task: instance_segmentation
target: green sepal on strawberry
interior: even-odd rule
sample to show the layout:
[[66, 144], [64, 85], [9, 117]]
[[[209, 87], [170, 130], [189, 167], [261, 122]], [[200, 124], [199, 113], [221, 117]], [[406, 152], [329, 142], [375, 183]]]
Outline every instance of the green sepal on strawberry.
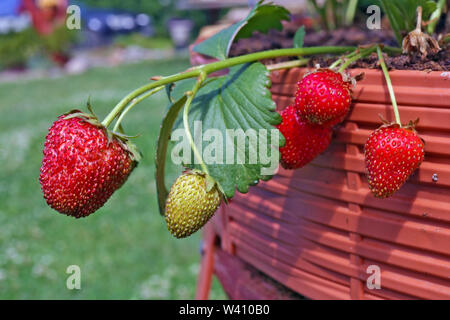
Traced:
[[121, 144], [124, 149], [129, 152], [132, 159], [134, 161], [137, 163], [142, 159], [142, 155], [136, 146], [129, 139], [139, 137], [137, 136], [130, 136], [125, 134], [121, 132], [114, 132], [109, 130], [99, 121], [97, 117], [93, 112], [88, 101], [88, 107], [91, 113], [86, 113], [76, 109], [70, 111], [58, 117], [67, 120], [77, 118], [81, 119], [95, 127], [105, 132], [108, 138], [108, 141], [111, 142], [116, 141]]
[[46, 137], [43, 153], [44, 154], [39, 179], [44, 196], [49, 206], [61, 213], [78, 218], [88, 216], [103, 206], [113, 193], [123, 185], [132, 171], [137, 165], [140, 158], [140, 154], [135, 146], [127, 139], [109, 131], [99, 122], [95, 115], [82, 112], [77, 109], [62, 115], [53, 123]]
[[354, 81], [344, 74], [328, 69], [319, 69], [308, 74], [297, 84], [298, 88], [295, 97], [295, 105], [301, 118], [313, 124], [328, 126], [333, 126], [343, 121], [350, 109], [351, 103], [351, 88]]
[[284, 169], [297, 169], [302, 167], [310, 162], [321, 153], [327, 149], [331, 141], [332, 133], [332, 128], [309, 123], [298, 116], [297, 110], [293, 105], [289, 106], [281, 112], [282, 119], [282, 123], [277, 127], [285, 138], [286, 143], [285, 146], [280, 148], [281, 158], [281, 164]]
[[423, 141], [418, 135], [414, 128], [418, 121], [411, 122], [406, 126], [401, 126], [395, 123], [384, 124], [370, 135], [364, 147], [365, 157], [365, 162], [369, 187], [374, 196], [380, 198], [387, 198], [400, 189], [414, 171], [419, 168], [424, 159], [425, 154]]

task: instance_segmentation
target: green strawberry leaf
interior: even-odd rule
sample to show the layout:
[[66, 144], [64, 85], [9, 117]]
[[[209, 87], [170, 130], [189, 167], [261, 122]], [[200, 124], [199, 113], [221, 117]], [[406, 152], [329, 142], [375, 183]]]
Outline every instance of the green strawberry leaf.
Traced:
[[428, 21], [433, 13], [438, 7], [436, 2], [435, 1], [427, 0], [423, 5], [423, 16], [426, 21]]
[[165, 183], [165, 165], [168, 143], [173, 126], [177, 118], [179, 112], [184, 105], [186, 101], [186, 96], [181, 96], [175, 103], [171, 104], [171, 106], [168, 110], [162, 122], [158, 139], [157, 144], [155, 165], [156, 167], [156, 181], [158, 200], [160, 214], [164, 216], [165, 207], [165, 203], [168, 193]]
[[398, 9], [401, 13], [402, 17], [399, 22], [402, 27], [402, 30], [405, 34], [414, 30], [416, 26], [417, 14], [417, 9], [420, 5], [422, 8], [422, 15], [423, 21], [427, 21], [432, 13], [436, 8], [436, 2], [428, 0], [398, 0], [392, 2]]
[[296, 31], [293, 42], [295, 48], [302, 48], [304, 44], [304, 39], [306, 34], [304, 25]]
[[195, 46], [193, 50], [199, 53], [203, 54], [223, 60], [227, 58], [232, 44], [236, 40], [243, 38], [247, 38], [251, 37], [254, 31], [259, 31], [266, 34], [271, 29], [283, 30], [281, 20], [289, 20], [289, 11], [280, 6], [269, 4], [263, 4], [264, 0], [260, 0], [250, 12], [246, 18], [219, 32], [210, 38]]
[[404, 28], [404, 23], [401, 11], [397, 8], [393, 0], [380, 0], [380, 4], [381, 4], [383, 10], [388, 17], [392, 30], [393, 30], [397, 40], [397, 42], [401, 47], [403, 37], [401, 33], [401, 32], [405, 27]]
[[[274, 126], [281, 122], [281, 117], [275, 110], [276, 106], [271, 97], [269, 73], [265, 66], [259, 62], [231, 67], [228, 76], [211, 79], [200, 89], [192, 103], [189, 114], [189, 126], [197, 147], [210, 174], [228, 198], [232, 198], [237, 187], [238, 192], [246, 193], [250, 186], [257, 184], [261, 180], [269, 180], [278, 166], [279, 156], [278, 146], [284, 145], [284, 138]], [[193, 153], [183, 156], [183, 163], [187, 166], [194, 169], [201, 169], [201, 165], [194, 163]], [[172, 92], [172, 97], [179, 97], [187, 85], [179, 82]], [[184, 130], [183, 122], [181, 118], [176, 122], [175, 128]], [[259, 135], [261, 129], [261, 134], [266, 134], [267, 140]], [[183, 148], [173, 148], [179, 151]], [[192, 80], [188, 80], [192, 86]]]
[[429, 21], [431, 14], [437, 9], [437, 2], [430, 0], [380, 0], [383, 10], [388, 17], [392, 28], [397, 38], [397, 42], [401, 45], [403, 36], [415, 29], [417, 17], [417, 9], [420, 5], [423, 10], [423, 21]]

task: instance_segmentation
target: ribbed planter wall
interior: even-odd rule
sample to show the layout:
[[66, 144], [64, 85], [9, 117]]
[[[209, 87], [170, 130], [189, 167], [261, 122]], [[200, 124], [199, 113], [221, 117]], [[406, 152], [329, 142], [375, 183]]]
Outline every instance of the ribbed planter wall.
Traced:
[[[420, 118], [417, 129], [426, 143], [426, 158], [421, 167], [391, 199], [383, 200], [374, 198], [368, 188], [364, 171], [363, 146], [370, 133], [381, 124], [379, 113], [389, 120], [394, 120], [388, 92], [382, 73], [377, 70], [352, 70], [353, 75], [364, 71], [366, 76], [354, 92], [354, 105], [347, 121], [335, 129], [335, 136], [328, 150], [304, 168], [294, 171], [282, 170], [271, 180], [250, 189], [248, 194], [237, 194], [229, 205], [222, 207], [208, 228], [220, 238], [222, 250], [245, 262], [299, 294], [314, 299], [450, 299], [450, 74], [440, 72], [392, 71], [391, 75], [403, 122]], [[293, 69], [288, 71], [277, 71], [272, 74], [272, 97], [280, 110], [292, 102], [297, 82], [307, 70]], [[368, 266], [379, 266], [381, 273], [381, 289], [368, 289], [366, 282], [369, 276]], [[223, 259], [216, 259], [216, 270], [222, 270]]]

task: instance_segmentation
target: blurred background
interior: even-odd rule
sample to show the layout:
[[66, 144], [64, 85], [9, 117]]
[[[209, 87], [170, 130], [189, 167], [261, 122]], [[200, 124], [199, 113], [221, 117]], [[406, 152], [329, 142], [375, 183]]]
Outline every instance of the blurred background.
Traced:
[[[201, 232], [185, 240], [176, 240], [168, 232], [158, 210], [154, 176], [155, 145], [162, 117], [168, 102], [165, 93], [159, 93], [137, 107], [125, 120], [124, 125], [129, 135], [142, 134], [135, 142], [145, 157], [125, 185], [115, 193], [103, 208], [88, 218], [78, 220], [59, 214], [48, 207], [43, 199], [38, 179], [44, 140], [48, 129], [57, 116], [75, 108], [85, 109], [88, 99], [101, 120], [123, 96], [149, 81], [151, 76], [175, 74], [190, 67], [189, 46], [197, 39], [208, 36], [246, 16], [257, 0], [0, 0], [0, 299], [194, 299], [200, 263]], [[311, 25], [311, 19], [302, 17], [307, 0], [275, 0], [292, 11], [296, 22], [287, 32], [295, 33], [300, 25]], [[81, 290], [68, 290], [66, 268], [77, 264], [81, 269]], [[268, 47], [292, 46], [292, 34], [287, 45], [276, 32], [269, 40]], [[214, 280], [210, 299], [227, 298], [218, 282]], [[179, 174], [181, 168], [169, 166], [167, 182], [171, 183]], [[244, 53], [253, 45], [251, 40], [234, 49], [239, 54]], [[264, 50], [265, 42], [254, 42], [252, 50]], [[81, 18], [78, 29], [75, 20], [78, 8]], [[360, 0], [361, 9], [374, 1]], [[316, 42], [323, 43], [321, 37]]]
[[[74, 108], [85, 108], [88, 97], [101, 120], [119, 100], [132, 90], [144, 84], [154, 75], [169, 75], [186, 69], [190, 65], [188, 48], [204, 25], [227, 25], [245, 16], [255, 1], [239, 0], [220, 1], [194, 0], [0, 0], [0, 299], [194, 299], [200, 260], [201, 234], [182, 240], [176, 240], [168, 232], [158, 211], [154, 178], [155, 143], [167, 100], [164, 93], [154, 96], [127, 117], [124, 124], [128, 134], [142, 134], [136, 141], [144, 156], [140, 166], [134, 171], [129, 180], [108, 202], [105, 206], [89, 218], [77, 220], [59, 214], [48, 207], [43, 199], [38, 179], [44, 139], [48, 129], [57, 116]], [[68, 290], [66, 268], [71, 265], [78, 265], [81, 269], [81, 290]], [[71, 30], [67, 26], [71, 16], [66, 10], [75, 4], [80, 10], [81, 22], [80, 28]], [[227, 298], [219, 283], [214, 279], [211, 299]], [[169, 184], [179, 175], [180, 168], [168, 167]], [[278, 1], [293, 4], [295, 8], [304, 1]]]

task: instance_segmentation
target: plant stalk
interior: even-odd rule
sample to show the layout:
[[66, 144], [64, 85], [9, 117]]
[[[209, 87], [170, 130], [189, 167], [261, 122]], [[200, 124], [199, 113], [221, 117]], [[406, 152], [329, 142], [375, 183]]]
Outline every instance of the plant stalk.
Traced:
[[336, 0], [326, 0], [325, 4], [326, 16], [329, 30], [335, 30], [337, 26], [336, 23], [337, 14], [336, 9]]
[[334, 62], [334, 63], [329, 66], [329, 69], [333, 69], [338, 67], [338, 66], [346, 61], [346, 59], [349, 59], [355, 56], [358, 52], [358, 50], [355, 50], [355, 51], [345, 56], [341, 57]]
[[447, 0], [439, 0], [437, 4], [437, 8], [436, 9], [432, 14], [430, 18], [431, 21], [427, 28], [428, 33], [431, 35], [434, 33], [437, 25], [444, 9], [444, 8], [446, 1]]
[[350, 26], [353, 22], [355, 17], [356, 11], [358, 4], [358, 0], [349, 0], [349, 3], [345, 13], [345, 24], [346, 26]]
[[378, 57], [379, 57], [379, 61], [385, 77], [392, 104], [394, 112], [395, 118], [396, 123], [401, 127], [402, 126], [400, 117], [398, 107], [395, 96], [392, 83], [389, 74], [386, 64], [383, 57], [381, 48], [378, 45], [377, 49]]
[[126, 115], [133, 107], [141, 102], [145, 99], [158, 92], [163, 89], [164, 89], [164, 86], [161, 86], [149, 91], [134, 99], [131, 102], [127, 107], [120, 115], [113, 129], [113, 132], [116, 132], [120, 126], [121, 123], [123, 119]]
[[417, 9], [417, 15], [416, 30], [420, 31], [421, 33], [422, 29], [422, 16], [423, 10], [421, 6], [420, 5]]
[[208, 170], [195, 144], [195, 142], [190, 131], [189, 124], [188, 116], [191, 104], [195, 96], [205, 80], [206, 80], [207, 76], [206, 72], [202, 72], [198, 78], [196, 83], [192, 91], [189, 95], [184, 107], [183, 116], [183, 122], [186, 135], [189, 141], [190, 145], [195, 157], [201, 166], [203, 172], [209, 175]]
[[401, 32], [399, 24], [393, 12], [394, 8], [393, 0], [380, 0], [380, 3], [384, 12], [385, 12], [388, 17], [391, 27], [395, 35], [398, 45], [401, 46], [402, 44], [403, 37], [401, 34]]
[[[261, 60], [287, 56], [304, 56], [324, 54], [342, 54], [356, 50], [356, 47], [345, 47], [331, 46], [327, 47], [292, 48], [271, 50], [259, 52], [231, 58], [208, 64], [193, 67], [181, 73], [162, 78], [154, 82], [145, 85], [133, 91], [123, 98], [112, 110], [101, 123], [107, 128], [123, 111], [135, 99], [153, 89], [182, 80], [193, 78], [198, 78], [203, 72], [207, 75], [220, 70], [229, 68], [240, 64], [249, 63]], [[397, 53], [399, 49], [390, 47], [383, 47], [383, 51]]]
[[358, 53], [350, 57], [346, 60], [343, 61], [345, 61], [340, 67], [338, 71], [338, 72], [342, 72], [354, 62], [358, 60], [368, 56], [372, 53], [376, 51], [379, 46], [378, 45], [365, 49], [363, 49]]
[[342, 54], [356, 49], [353, 47], [311, 47], [309, 48], [296, 48], [269, 50], [231, 58], [209, 64], [193, 67], [181, 73], [166, 77], [164, 77], [157, 81], [145, 85], [135, 90], [122, 99], [105, 118], [101, 123], [107, 128], [120, 114], [126, 107], [130, 103], [136, 98], [150, 90], [162, 86], [182, 80], [186, 79], [199, 77], [203, 73], [208, 74], [237, 65], [267, 59], [285, 56], [300, 56], [322, 54]]
[[279, 63], [266, 66], [267, 70], [272, 71], [287, 69], [304, 66], [308, 64], [309, 60], [310, 59], [300, 59], [296, 60], [284, 62]]

